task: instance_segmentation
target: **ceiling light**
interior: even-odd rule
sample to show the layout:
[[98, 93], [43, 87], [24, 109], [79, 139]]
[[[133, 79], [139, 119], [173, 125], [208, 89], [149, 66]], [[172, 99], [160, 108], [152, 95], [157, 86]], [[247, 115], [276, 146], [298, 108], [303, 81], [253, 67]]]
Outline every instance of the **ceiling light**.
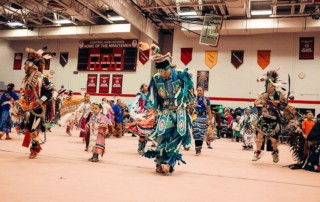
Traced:
[[194, 11], [188, 11], [186, 12], [182, 12], [178, 13], [180, 17], [181, 16], [194, 16], [198, 14]]
[[15, 27], [24, 26], [24, 24], [20, 22], [14, 21], [16, 22], [8, 22], [5, 24], [11, 27]]
[[70, 24], [73, 22], [67, 19], [61, 19], [59, 20], [55, 20], [54, 22], [58, 24]]
[[120, 16], [112, 16], [108, 18], [109, 20], [114, 21], [125, 21], [125, 18], [124, 18]]
[[272, 11], [270, 10], [251, 10], [251, 15], [271, 15], [272, 13]]

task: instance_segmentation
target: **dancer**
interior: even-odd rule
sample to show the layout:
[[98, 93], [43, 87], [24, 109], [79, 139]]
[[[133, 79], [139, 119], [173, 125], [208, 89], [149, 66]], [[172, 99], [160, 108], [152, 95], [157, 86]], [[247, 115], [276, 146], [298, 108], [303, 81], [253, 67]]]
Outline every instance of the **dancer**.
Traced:
[[88, 159], [89, 161], [94, 162], [98, 162], [99, 160], [99, 154], [101, 157], [104, 155], [105, 149], [105, 137], [107, 136], [108, 132], [108, 127], [109, 123], [106, 117], [102, 112], [102, 108], [103, 108], [101, 104], [94, 102], [91, 105], [92, 116], [91, 117], [87, 124], [86, 123], [85, 130], [86, 132], [90, 132], [90, 138], [88, 148], [88, 152], [94, 153], [93, 154], [92, 158]]
[[103, 108], [102, 111], [103, 114], [106, 115], [107, 119], [111, 121], [112, 124], [108, 125], [108, 136], [106, 137], [110, 137], [113, 133], [114, 129], [113, 125], [114, 127], [114, 113], [112, 108], [110, 104], [108, 99], [107, 98], [103, 98], [101, 104]]
[[245, 112], [241, 117], [240, 121], [241, 131], [241, 135], [243, 138], [243, 150], [252, 150], [253, 148], [253, 136], [255, 133], [254, 126], [256, 119], [255, 115], [251, 113], [251, 110], [248, 106], [245, 110]]
[[19, 99], [17, 95], [14, 91], [14, 85], [13, 83], [9, 83], [7, 86], [7, 91], [4, 92], [1, 97], [0, 102], [0, 140], [5, 133], [6, 135], [6, 140], [10, 140], [12, 139], [9, 134], [10, 134], [11, 130], [13, 124], [12, 123], [10, 112], [10, 109], [14, 102], [15, 101]]
[[[208, 134], [208, 127], [212, 125], [211, 122], [212, 119], [210, 105], [210, 99], [204, 96], [204, 92], [202, 87], [198, 87], [197, 90], [196, 104], [195, 109], [197, 116], [195, 120], [193, 121], [192, 125], [193, 131], [193, 135], [195, 142], [195, 144], [196, 156], [200, 156], [202, 148], [203, 142], [207, 136]], [[209, 148], [212, 149], [211, 145], [209, 143]]]
[[133, 122], [128, 124], [126, 124], [126, 129], [134, 134], [138, 135], [139, 136], [138, 145], [138, 152], [141, 156], [145, 153], [145, 149], [147, 142], [147, 135], [151, 133], [153, 130], [155, 126], [156, 122], [156, 115], [155, 110], [151, 109], [148, 109], [151, 107], [150, 104], [149, 100], [147, 100], [148, 86], [149, 85], [145, 83], [141, 85], [139, 94], [137, 92], [136, 98], [130, 103], [129, 108], [130, 116], [133, 120]]
[[76, 119], [75, 121], [76, 115], [76, 111], [83, 102], [84, 98], [81, 96], [77, 96], [73, 95], [73, 91], [69, 90], [66, 97], [63, 101], [61, 105], [60, 114], [60, 119], [59, 124], [63, 126], [67, 125], [66, 126], [66, 133], [70, 136], [72, 136], [71, 132], [73, 129], [73, 127], [76, 123]]
[[43, 142], [40, 138], [40, 132], [43, 132], [45, 136], [45, 115], [46, 111], [45, 106], [46, 102], [51, 99], [52, 96], [53, 86], [50, 82], [47, 77], [43, 76], [42, 72], [45, 67], [46, 63], [46, 59], [49, 59], [56, 54], [52, 53], [45, 52], [46, 48], [45, 47], [37, 51], [27, 47], [26, 51], [29, 53], [29, 57], [24, 65], [25, 75], [22, 84], [22, 88], [23, 98], [19, 100], [15, 101], [13, 110], [14, 116], [19, 117], [23, 117], [23, 119], [18, 118], [18, 120], [22, 120], [19, 124], [18, 128], [25, 125], [26, 127], [24, 140], [22, 146], [29, 147], [31, 141], [31, 145], [29, 158], [31, 159], [35, 158], [42, 149], [40, 145], [46, 141], [46, 135], [44, 138]]
[[297, 163], [289, 165], [288, 167], [292, 169], [301, 169], [303, 166], [306, 160], [307, 154], [307, 148], [306, 146], [307, 142], [300, 127], [300, 125], [297, 115], [296, 117], [296, 112], [295, 108], [291, 106], [286, 106], [283, 112], [283, 121], [285, 125], [283, 130], [284, 134], [288, 137], [287, 142], [289, 144], [290, 150], [294, 159]]
[[299, 120], [299, 116], [297, 114], [296, 110], [291, 106], [287, 106], [284, 111], [284, 116], [287, 124], [285, 130], [287, 136], [288, 134], [288, 141], [291, 153], [294, 159], [297, 163], [287, 166], [292, 169], [304, 169], [310, 171], [316, 172], [320, 172], [320, 114], [318, 114], [316, 122], [306, 136], [302, 128], [300, 128]]
[[80, 135], [78, 135], [82, 138], [82, 142], [86, 142], [87, 145], [88, 143], [88, 141], [86, 141], [86, 137], [87, 135], [85, 131], [85, 127], [87, 122], [87, 118], [89, 114], [91, 111], [91, 107], [90, 94], [86, 93], [84, 95], [84, 102], [82, 103], [81, 104], [77, 110], [76, 115], [76, 119], [77, 127], [80, 128]]
[[281, 116], [280, 109], [283, 109], [287, 104], [287, 99], [285, 98], [285, 94], [280, 91], [276, 91], [276, 86], [279, 86], [278, 79], [278, 73], [275, 69], [267, 72], [267, 78], [261, 81], [266, 81], [266, 92], [262, 93], [259, 98], [255, 101], [255, 105], [263, 104], [262, 114], [258, 120], [256, 129], [258, 133], [255, 140], [256, 144], [256, 150], [253, 157], [252, 161], [258, 161], [261, 157], [261, 151], [262, 145], [266, 137], [271, 141], [273, 162], [278, 164], [279, 160], [278, 139], [279, 138], [280, 130]]
[[[171, 56], [170, 52], [164, 55], [159, 54], [160, 48], [153, 44], [151, 48], [153, 55], [152, 59], [155, 63], [156, 69], [158, 69], [158, 73], [153, 76], [150, 85], [150, 89], [149, 93], [153, 93], [154, 108], [159, 111], [159, 117], [157, 120], [157, 125], [155, 131], [148, 136], [152, 140], [156, 140], [158, 144], [155, 150], [148, 150], [143, 156], [150, 158], [155, 158], [156, 166], [156, 172], [161, 173], [171, 173], [174, 171], [174, 167], [177, 161], [181, 161], [185, 163], [182, 158], [182, 154], [179, 153], [180, 146], [187, 147], [191, 144], [191, 118], [187, 112], [187, 108], [194, 103], [193, 88], [193, 84], [191, 76], [188, 72], [188, 69], [182, 70], [178, 70], [172, 62]], [[147, 49], [149, 48], [147, 44], [140, 43], [139, 45], [140, 49]]]

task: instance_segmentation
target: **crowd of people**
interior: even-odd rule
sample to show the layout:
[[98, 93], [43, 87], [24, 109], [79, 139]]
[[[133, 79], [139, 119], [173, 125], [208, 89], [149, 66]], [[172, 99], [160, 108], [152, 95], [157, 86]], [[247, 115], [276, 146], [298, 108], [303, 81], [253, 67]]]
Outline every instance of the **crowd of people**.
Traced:
[[[85, 144], [85, 151], [92, 153], [91, 162], [98, 162], [105, 152], [105, 140], [110, 137], [121, 138], [125, 132], [130, 132], [134, 136], [138, 136], [138, 153], [145, 157], [155, 159], [157, 173], [167, 174], [174, 172], [176, 162], [186, 163], [180, 151], [181, 146], [188, 151], [194, 144], [196, 156], [200, 156], [204, 141], [209, 149], [213, 149], [212, 141], [224, 137], [230, 138], [236, 142], [242, 142], [243, 150], [254, 150], [253, 161], [258, 161], [262, 156], [264, 150], [271, 151], [274, 164], [280, 161], [278, 147], [280, 136], [286, 136], [285, 142], [290, 146], [293, 157], [298, 163], [288, 166], [293, 169], [302, 168], [307, 170], [319, 172], [320, 168], [319, 156], [320, 146], [320, 115], [317, 115], [317, 120], [313, 121], [313, 113], [309, 112], [302, 117], [288, 102], [289, 98], [279, 89], [278, 74], [276, 70], [269, 71], [264, 79], [266, 89], [255, 101], [253, 105], [243, 109], [239, 108], [233, 110], [229, 108], [219, 109], [212, 109], [210, 99], [204, 95], [204, 89], [200, 86], [195, 87], [192, 81], [192, 75], [188, 73], [188, 69], [180, 70], [173, 64], [170, 53], [160, 55], [160, 49], [155, 45], [140, 43], [139, 47], [143, 50], [150, 49], [152, 53], [152, 59], [158, 72], [152, 78], [149, 84], [143, 83], [135, 97], [128, 106], [119, 99], [113, 101], [105, 97], [99, 102], [91, 101], [90, 94], [76, 95], [71, 91], [57, 90], [47, 77], [42, 73], [47, 59], [53, 55], [43, 48], [37, 51], [28, 48], [29, 57], [24, 66], [25, 73], [20, 99], [14, 92], [14, 84], [9, 84], [7, 90], [1, 95], [0, 138], [6, 133], [6, 140], [10, 140], [11, 127], [15, 127], [18, 133], [24, 134], [23, 146], [30, 147], [30, 159], [36, 158], [42, 149], [41, 145], [46, 142], [46, 133], [52, 127], [58, 125], [66, 127], [66, 135], [72, 136], [75, 128], [78, 129], [79, 136]], [[146, 151], [147, 141], [151, 141], [154, 147]], [[44, 139], [39, 135], [44, 133]]]

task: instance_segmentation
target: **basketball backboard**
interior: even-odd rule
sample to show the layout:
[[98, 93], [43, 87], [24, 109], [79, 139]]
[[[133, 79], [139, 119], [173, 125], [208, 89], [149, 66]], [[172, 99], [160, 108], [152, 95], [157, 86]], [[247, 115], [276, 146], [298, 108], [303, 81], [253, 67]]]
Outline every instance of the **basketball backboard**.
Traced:
[[211, 14], [206, 14], [204, 18], [203, 25], [200, 37], [199, 43], [201, 44], [214, 46], [214, 47], [218, 46], [219, 37], [219, 33], [222, 25], [222, 20], [223, 20], [222, 16]]

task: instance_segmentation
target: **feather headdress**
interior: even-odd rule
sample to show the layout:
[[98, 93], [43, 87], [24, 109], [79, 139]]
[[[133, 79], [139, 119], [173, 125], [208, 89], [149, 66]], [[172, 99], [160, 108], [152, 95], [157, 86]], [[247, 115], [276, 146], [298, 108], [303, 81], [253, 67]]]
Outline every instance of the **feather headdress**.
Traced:
[[144, 51], [150, 49], [151, 53], [151, 60], [155, 62], [156, 64], [156, 68], [159, 69], [163, 69], [170, 65], [171, 67], [175, 67], [176, 65], [172, 63], [172, 60], [171, 53], [169, 53], [169, 52], [164, 55], [160, 54], [160, 49], [157, 45], [153, 44], [150, 45], [150, 47], [147, 43], [143, 42], [139, 42], [138, 47], [139, 50]]
[[259, 77], [257, 80], [257, 82], [265, 82], [265, 87], [267, 92], [267, 88], [270, 84], [278, 89], [282, 89], [280, 90], [285, 91], [287, 90], [283, 87], [283, 85], [287, 84], [278, 79], [279, 75], [278, 72], [279, 68], [278, 70], [272, 70], [268, 71], [266, 75], [263, 75], [267, 77], [263, 78], [265, 77]]
[[47, 48], [46, 46], [38, 50], [37, 51], [31, 48], [26, 47], [26, 52], [29, 54], [28, 57], [27, 61], [30, 61], [34, 63], [33, 68], [37, 68], [39, 72], [40, 70], [42, 73], [45, 65], [46, 65], [46, 61], [56, 55], [56, 53], [52, 52], [46, 52]]

